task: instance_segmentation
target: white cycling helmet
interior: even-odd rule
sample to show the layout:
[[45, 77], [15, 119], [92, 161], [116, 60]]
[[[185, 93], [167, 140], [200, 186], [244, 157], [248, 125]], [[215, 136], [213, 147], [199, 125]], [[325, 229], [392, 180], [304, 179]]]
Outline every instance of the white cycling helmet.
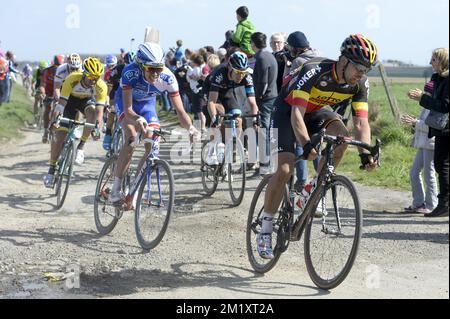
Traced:
[[74, 69], [81, 69], [82, 65], [82, 61], [80, 56], [76, 53], [72, 53], [69, 57], [67, 62], [70, 67]]
[[163, 51], [159, 44], [146, 42], [146, 43], [139, 45], [138, 50], [136, 56], [136, 62], [140, 64], [152, 67], [159, 68], [164, 67], [164, 62], [165, 56]]

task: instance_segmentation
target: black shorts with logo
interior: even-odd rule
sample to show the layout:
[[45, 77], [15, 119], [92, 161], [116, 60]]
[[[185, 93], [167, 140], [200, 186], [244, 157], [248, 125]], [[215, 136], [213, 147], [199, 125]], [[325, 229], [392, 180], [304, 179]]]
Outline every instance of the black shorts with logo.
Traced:
[[[85, 115], [85, 111], [86, 107], [90, 106], [94, 106], [95, 108], [96, 102], [91, 98], [82, 99], [71, 96], [70, 96], [68, 101], [64, 109], [63, 117], [68, 119], [75, 120], [78, 111]], [[69, 128], [69, 124], [61, 123], [61, 127], [64, 127]]]
[[[275, 135], [273, 139], [271, 139], [272, 143], [277, 143], [278, 154], [286, 152], [295, 154], [295, 146], [297, 142], [291, 123], [291, 113], [292, 107], [284, 103], [277, 103], [275, 102], [272, 114], [272, 119], [271, 128], [278, 129], [278, 136]], [[332, 111], [325, 109], [321, 109], [311, 113], [305, 114], [304, 121], [308, 131], [309, 137], [319, 132], [324, 128], [325, 128], [332, 122], [338, 120], [340, 121], [340, 116]]]

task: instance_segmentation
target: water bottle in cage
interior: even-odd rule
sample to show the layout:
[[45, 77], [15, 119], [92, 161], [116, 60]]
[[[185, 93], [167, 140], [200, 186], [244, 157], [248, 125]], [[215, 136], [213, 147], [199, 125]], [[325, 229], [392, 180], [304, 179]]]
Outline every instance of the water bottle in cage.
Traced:
[[296, 203], [297, 207], [303, 210], [313, 191], [315, 187], [316, 182], [317, 181], [313, 180], [312, 181], [304, 186], [300, 194], [299, 193], [299, 198]]
[[223, 143], [219, 143], [217, 146], [217, 156], [219, 164], [223, 163], [225, 156], [225, 144]]

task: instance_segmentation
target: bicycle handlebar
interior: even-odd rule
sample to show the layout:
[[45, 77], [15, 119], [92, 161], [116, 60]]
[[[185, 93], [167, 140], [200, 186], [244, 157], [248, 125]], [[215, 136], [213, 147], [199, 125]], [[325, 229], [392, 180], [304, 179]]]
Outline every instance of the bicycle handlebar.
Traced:
[[[215, 123], [219, 123], [221, 118], [222, 119], [225, 121], [235, 120], [238, 118], [246, 119], [249, 118], [257, 118], [261, 115], [259, 114], [260, 113], [251, 115], [233, 114], [227, 114], [223, 115], [219, 113], [217, 113], [214, 121], [212, 122]], [[215, 127], [214, 125], [213, 127]]]
[[[173, 132], [160, 128], [159, 129], [152, 127], [148, 127], [146, 131], [147, 132], [151, 132], [156, 135], [162, 137], [164, 141], [165, 141], [164, 137], [167, 135], [179, 135], [175, 132]], [[142, 132], [138, 134], [137, 138], [137, 142], [129, 144], [135, 146], [141, 144], [142, 142], [147, 143], [153, 143], [155, 139], [151, 138], [142, 138]]]
[[98, 127], [98, 123], [94, 124], [85, 122], [79, 122], [71, 119], [65, 118], [60, 115], [56, 118], [55, 123], [59, 125], [59, 123], [67, 124], [71, 125], [71, 124], [79, 126], [84, 126], [89, 129], [97, 129]]
[[376, 139], [375, 145], [370, 145], [366, 143], [360, 141], [354, 140], [350, 137], [341, 136], [337, 136], [327, 135], [324, 128], [320, 132], [315, 134], [311, 136], [311, 143], [314, 147], [314, 149], [318, 150], [323, 141], [337, 145], [341, 145], [344, 144], [356, 146], [365, 149], [370, 152], [371, 156], [372, 156], [374, 161], [379, 168], [381, 165], [381, 146], [382, 144], [380, 139]]

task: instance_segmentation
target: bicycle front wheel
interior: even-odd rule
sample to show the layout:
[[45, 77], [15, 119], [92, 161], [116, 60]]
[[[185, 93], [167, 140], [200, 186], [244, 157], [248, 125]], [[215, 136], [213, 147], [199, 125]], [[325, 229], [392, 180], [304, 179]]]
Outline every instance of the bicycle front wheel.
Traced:
[[246, 163], [244, 151], [244, 147], [239, 139], [233, 138], [233, 144], [227, 147], [233, 147], [225, 154], [232, 158], [227, 159], [226, 163], [227, 163], [226, 177], [228, 181], [230, 194], [233, 206], [239, 206], [243, 199], [245, 190], [246, 178]]
[[[278, 236], [279, 232], [278, 232], [281, 220], [280, 209], [274, 217], [274, 227], [272, 235], [272, 244], [274, 247], [274, 258], [270, 260], [261, 258], [257, 250], [257, 237], [261, 231], [262, 225], [262, 215], [264, 208], [265, 195], [268, 184], [272, 175], [268, 175], [261, 181], [256, 190], [250, 207], [247, 223], [246, 236], [246, 243], [248, 258], [251, 265], [254, 270], [259, 273], [265, 273], [271, 270], [277, 263], [282, 253], [277, 244], [279, 240]], [[284, 200], [288, 199], [288, 191], [286, 187], [284, 196]]]
[[202, 182], [203, 188], [207, 196], [212, 196], [217, 189], [218, 185], [218, 177], [217, 175], [218, 165], [211, 165], [213, 166], [207, 164], [208, 156], [210, 149], [211, 145], [209, 144], [213, 142], [205, 142], [202, 148], [201, 157], [201, 164]]
[[75, 148], [75, 144], [73, 141], [69, 143], [71, 144], [65, 146], [61, 155], [62, 157], [62, 161], [59, 168], [59, 172], [57, 175], [56, 193], [57, 201], [57, 210], [61, 209], [65, 201], [68, 191], [70, 182], [73, 172], [73, 165], [76, 151]]
[[96, 228], [101, 235], [108, 235], [115, 227], [119, 219], [118, 214], [119, 209], [110, 203], [109, 198], [115, 179], [115, 170], [117, 159], [118, 157], [114, 156], [107, 160], [103, 167], [97, 182], [94, 204], [94, 217]]
[[311, 215], [305, 233], [304, 247], [306, 266], [309, 274], [312, 280], [319, 288], [326, 289], [333, 289], [343, 282], [349, 273], [352, 267], [356, 257], [361, 237], [362, 229], [362, 213], [360, 203], [356, 189], [353, 183], [347, 178], [343, 176], [333, 176], [330, 183], [326, 185], [311, 207], [314, 210]]
[[149, 250], [155, 248], [161, 241], [167, 229], [173, 209], [175, 192], [173, 174], [169, 164], [165, 161], [161, 160], [157, 160], [153, 166], [148, 168], [140, 187], [136, 202], [135, 224], [135, 228], [138, 242], [144, 250]]

